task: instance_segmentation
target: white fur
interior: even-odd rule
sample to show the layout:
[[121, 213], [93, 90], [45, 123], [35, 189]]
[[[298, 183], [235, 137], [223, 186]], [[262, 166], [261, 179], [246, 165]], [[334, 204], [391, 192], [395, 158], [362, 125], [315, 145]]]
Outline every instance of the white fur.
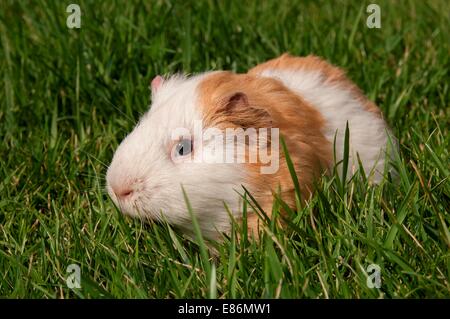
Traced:
[[276, 69], [269, 69], [263, 71], [260, 75], [266, 77], [270, 77], [278, 79], [287, 87], [296, 93], [320, 112], [326, 122], [323, 134], [333, 147], [336, 135], [336, 163], [343, 159], [345, 130], [347, 120], [350, 134], [349, 170], [346, 178], [350, 178], [359, 166], [356, 153], [358, 153], [366, 174], [373, 170], [372, 182], [379, 183], [383, 177], [385, 161], [385, 152], [388, 141], [386, 123], [373, 113], [366, 110], [360, 101], [348, 89], [338, 84], [332, 84], [326, 83], [326, 77], [319, 71], [313, 71], [305, 70], [291, 71]]
[[[111, 197], [124, 213], [151, 219], [159, 219], [163, 216], [170, 223], [177, 226], [186, 232], [192, 234], [192, 221], [183, 196], [181, 185], [183, 186], [205, 237], [213, 238], [217, 236], [216, 230], [227, 231], [230, 226], [229, 218], [224, 206], [225, 201], [234, 214], [238, 214], [240, 206], [239, 197], [235, 190], [239, 190], [245, 178], [244, 165], [234, 164], [214, 164], [190, 162], [174, 162], [171, 158], [172, 132], [180, 127], [193, 131], [195, 122], [203, 119], [198, 105], [197, 86], [207, 73], [192, 77], [174, 76], [165, 80], [155, 93], [152, 93], [152, 106], [134, 129], [122, 142], [116, 151], [107, 173], [108, 191]], [[132, 181], [134, 192], [130, 199], [118, 200], [112, 190], [112, 186]], [[209, 148], [207, 144], [203, 147], [204, 157], [208, 156]], [[194, 154], [199, 155], [194, 146]]]

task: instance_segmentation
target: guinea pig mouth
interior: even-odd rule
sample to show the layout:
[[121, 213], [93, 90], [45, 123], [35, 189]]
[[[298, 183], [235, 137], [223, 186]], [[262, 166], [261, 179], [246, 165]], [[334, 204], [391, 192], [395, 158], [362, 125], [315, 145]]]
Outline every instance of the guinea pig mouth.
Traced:
[[[136, 199], [131, 198], [123, 200], [117, 198], [117, 197], [112, 191], [109, 195], [112, 201], [122, 214], [127, 215], [134, 217], [136, 217], [140, 215], [140, 210], [138, 206], [138, 200]], [[130, 196], [134, 196], [136, 195], [132, 195]]]
[[110, 185], [108, 183], [107, 187], [107, 191], [109, 196], [114, 203], [116, 207], [118, 207], [121, 212], [125, 214], [132, 214], [129, 212], [133, 210], [134, 209], [129, 209], [136, 205], [136, 194], [130, 190], [127, 194], [126, 192], [122, 194], [122, 198], [119, 198], [119, 197], [114, 191]]
[[136, 218], [149, 219], [150, 212], [145, 208], [148, 206], [148, 202], [151, 198], [155, 191], [159, 189], [159, 187], [152, 187], [150, 192], [146, 191], [143, 187], [136, 188], [132, 190], [129, 194], [124, 193], [121, 197], [117, 196], [112, 187], [108, 184], [106, 188], [110, 198], [122, 214], [132, 217]]

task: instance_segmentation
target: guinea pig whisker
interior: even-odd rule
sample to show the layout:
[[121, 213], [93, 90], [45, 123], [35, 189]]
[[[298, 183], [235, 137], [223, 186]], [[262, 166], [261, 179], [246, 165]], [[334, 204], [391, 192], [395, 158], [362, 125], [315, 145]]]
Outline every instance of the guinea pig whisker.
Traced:
[[103, 193], [98, 193], [97, 191], [93, 190], [84, 190], [80, 191], [81, 194], [87, 196], [96, 196], [100, 195], [103, 199], [104, 196], [107, 196], [107, 194]]
[[101, 174], [97, 175], [84, 173], [78, 173], [77, 176], [87, 177], [92, 178], [104, 180], [106, 180], [106, 175]]
[[94, 159], [99, 163], [106, 168], [108, 168], [108, 165], [96, 157], [92, 154], [86, 151], [82, 150], [79, 150], [84, 153], [90, 157]]
[[109, 103], [109, 104], [123, 115], [124, 115], [127, 120], [131, 122], [130, 123], [134, 125], [135, 124], [135, 120], [133, 119], [128, 115], [124, 112], [117, 106], [113, 103], [107, 99], [104, 100], [108, 103]]
[[99, 192], [99, 191], [103, 194], [108, 194], [106, 189], [103, 187], [91, 186], [93, 187], [91, 187], [80, 189], [80, 192]]

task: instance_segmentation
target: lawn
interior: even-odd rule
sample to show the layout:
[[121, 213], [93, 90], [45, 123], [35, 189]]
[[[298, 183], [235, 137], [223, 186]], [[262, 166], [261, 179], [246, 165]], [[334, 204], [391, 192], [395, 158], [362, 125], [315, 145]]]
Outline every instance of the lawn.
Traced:
[[[341, 298], [450, 298], [450, 90], [449, 86], [450, 72], [450, 1], [377, 1], [381, 9], [381, 28], [367, 28], [367, 1], [251, 1], [244, 4], [237, 1], [77, 1], [82, 11], [80, 30], [66, 27], [68, 1], [23, 1], [1, 0], [0, 16], [0, 296], [14, 298]], [[116, 147], [147, 109], [150, 102], [149, 82], [157, 74], [225, 69], [240, 72], [284, 52], [300, 55], [316, 54], [347, 70], [348, 75], [382, 109], [400, 144], [400, 155], [392, 162], [398, 173], [397, 181], [389, 176], [378, 186], [369, 185], [360, 175], [346, 185], [331, 176], [318, 181], [317, 192], [308, 205], [293, 213], [290, 225], [280, 227], [279, 218], [267, 223], [260, 241], [247, 240], [237, 224], [234, 233], [215, 245], [216, 256], [210, 256], [201, 239], [192, 242], [166, 224], [147, 224], [122, 216], [105, 193], [105, 172]], [[81, 272], [81, 289], [70, 289], [66, 283], [70, 263], [79, 265]], [[366, 280], [374, 274], [366, 269], [372, 264], [380, 266], [380, 288], [370, 288]], [[248, 212], [256, 205], [249, 199]]]

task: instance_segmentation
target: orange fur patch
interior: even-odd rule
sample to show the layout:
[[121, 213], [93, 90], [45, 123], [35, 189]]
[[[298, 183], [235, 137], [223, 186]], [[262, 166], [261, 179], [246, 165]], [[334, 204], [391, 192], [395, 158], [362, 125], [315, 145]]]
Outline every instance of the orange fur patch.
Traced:
[[[202, 110], [204, 125], [210, 127], [216, 127], [221, 129], [238, 127], [253, 128], [271, 127], [278, 128], [286, 143], [299, 180], [303, 201], [308, 200], [312, 193], [314, 179], [320, 176], [329, 166], [332, 162], [331, 146], [322, 133], [324, 121], [320, 113], [276, 79], [255, 76], [253, 71], [246, 74], [236, 74], [223, 71], [210, 74], [199, 86], [200, 99], [199, 104]], [[280, 190], [280, 195], [291, 207], [295, 209], [295, 198], [294, 187], [280, 143], [280, 154], [279, 169], [275, 174], [265, 175], [260, 173], [261, 163], [245, 164], [249, 173], [248, 185], [251, 193], [270, 217], [273, 199], [272, 193]], [[224, 111], [224, 105], [229, 97], [240, 92], [246, 95], [248, 110], [241, 110], [235, 113]], [[249, 215], [248, 221], [249, 229], [256, 230], [259, 226], [257, 215]]]

